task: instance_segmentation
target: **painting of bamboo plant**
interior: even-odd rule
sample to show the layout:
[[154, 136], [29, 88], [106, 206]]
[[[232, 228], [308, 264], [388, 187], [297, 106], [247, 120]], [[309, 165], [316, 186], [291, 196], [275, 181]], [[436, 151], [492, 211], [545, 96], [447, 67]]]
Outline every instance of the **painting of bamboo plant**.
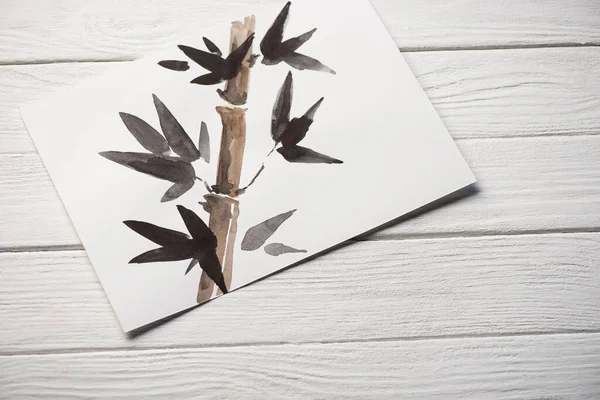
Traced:
[[[307, 260], [473, 183], [475, 178], [405, 60], [368, 0], [345, 2], [334, 0], [282, 0], [261, 6], [249, 17], [242, 4], [231, 4], [228, 22], [214, 25], [201, 14], [194, 15], [193, 33], [134, 61], [111, 64], [109, 71], [19, 109], [23, 118], [91, 262], [124, 331], [131, 332], [224, 294], [233, 303], [238, 289], [302, 261]], [[325, 261], [309, 280], [327, 279]], [[260, 301], [262, 292], [254, 292], [243, 301]], [[292, 291], [298, 275], [288, 275], [287, 283]], [[361, 261], [347, 263], [347, 268], [365, 268]], [[278, 302], [267, 293], [268, 302]]]
[[[257, 39], [255, 31], [256, 18], [252, 15], [232, 24], [227, 55], [209, 38], [203, 36], [204, 50], [181, 44], [177, 47], [188, 60], [160, 60], [157, 66], [177, 72], [198, 71], [198, 75], [189, 83], [202, 86], [225, 85], [216, 89], [215, 108], [221, 119], [221, 133], [215, 178], [198, 175], [194, 164], [198, 162], [211, 163], [210, 146], [211, 138], [207, 124], [203, 122], [195, 129], [199, 132], [197, 140], [193, 139], [177, 118], [177, 112], [162, 102], [156, 93], [151, 96], [159, 119], [160, 131], [141, 118], [123, 111], [119, 115], [125, 128], [145, 151], [136, 152], [106, 151], [98, 153], [108, 160], [148, 176], [168, 182], [159, 202], [169, 203], [185, 195], [198, 196], [198, 207], [209, 214], [207, 223], [193, 210], [180, 205], [175, 206], [188, 232], [182, 232], [180, 227], [161, 227], [147, 221], [125, 220], [124, 224], [134, 232], [159, 246], [135, 256], [129, 262], [133, 264], [189, 260], [189, 264], [181, 271], [186, 275], [197, 265], [203, 270], [198, 285], [197, 302], [202, 303], [217, 294], [228, 293], [234, 271], [234, 248], [244, 251], [256, 251], [262, 248], [267, 255], [275, 257], [287, 254], [304, 253], [308, 250], [294, 244], [275, 242], [267, 243], [283, 223], [294, 215], [295, 209], [275, 215], [250, 227], [238, 244], [238, 220], [244, 195], [266, 170], [264, 162], [249, 182], [242, 186], [240, 181], [248, 130], [253, 130], [246, 122], [246, 113], [253, 110], [242, 108], [249, 98], [251, 71], [255, 68], [266, 68], [283, 62], [291, 68], [277, 92], [272, 94], [273, 102], [270, 134], [273, 146], [267, 157], [277, 154], [287, 162], [296, 164], [300, 174], [303, 164], [321, 164], [325, 165], [343, 164], [342, 160], [301, 145], [310, 141], [310, 130], [319, 109], [325, 98], [320, 96], [302, 112], [292, 111], [295, 72], [308, 70], [335, 75], [335, 71], [318, 60], [299, 52], [302, 46], [313, 37], [318, 29], [314, 28], [294, 37], [285, 38], [285, 25], [290, 16], [291, 2], [287, 2], [260, 40], [260, 52], [253, 52]], [[224, 100], [228, 105], [217, 105]]]

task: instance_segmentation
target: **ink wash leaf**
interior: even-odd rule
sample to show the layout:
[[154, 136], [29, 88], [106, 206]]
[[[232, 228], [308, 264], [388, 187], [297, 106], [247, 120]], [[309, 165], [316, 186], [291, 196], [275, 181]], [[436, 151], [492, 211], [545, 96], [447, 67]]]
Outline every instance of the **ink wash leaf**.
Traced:
[[178, 198], [184, 194], [194, 186], [194, 180], [187, 180], [189, 181], [175, 183], [167, 190], [161, 199], [161, 203], [162, 203], [174, 200]]
[[132, 264], [136, 264], [156, 262], [160, 262], [181, 261], [193, 257], [195, 251], [191, 242], [183, 244], [177, 244], [166, 247], [162, 247], [145, 252], [132, 259], [129, 263]]
[[242, 241], [241, 249], [245, 251], [253, 251], [259, 249], [277, 230], [285, 221], [293, 215], [296, 209], [280, 214], [264, 221], [248, 229]]
[[212, 41], [205, 37], [203, 37], [204, 44], [205, 44], [207, 48], [210, 52], [219, 56], [222, 56], [222, 53], [220, 49]]
[[275, 142], [279, 142], [280, 139], [286, 128], [290, 120], [290, 114], [293, 95], [293, 77], [290, 70], [287, 75], [282, 86], [278, 92], [275, 103], [273, 107], [271, 121], [271, 134], [272, 138]]
[[177, 231], [165, 228], [145, 222], [130, 220], [122, 222], [128, 227], [142, 236], [161, 246], [168, 246], [174, 244], [180, 244], [187, 243], [190, 238], [187, 234]]
[[98, 153], [102, 156], [112, 161], [148, 175], [161, 179], [173, 182], [183, 182], [195, 179], [195, 173], [192, 165], [188, 162], [175, 157], [165, 156], [160, 156], [144, 153], [128, 152], [109, 151]]
[[159, 62], [158, 61], [158, 65], [170, 70], [177, 71], [186, 71], [190, 68], [187, 61], [171, 60], [164, 60]]
[[287, 246], [281, 243], [270, 243], [264, 247], [264, 251], [269, 255], [274, 256], [278, 256], [283, 254], [294, 253], [307, 253], [307, 250], [302, 250]]
[[153, 94], [153, 99], [159, 118], [161, 129], [171, 149], [185, 160], [190, 161], [194, 161], [200, 158], [200, 153], [189, 136], [177, 120], [161, 100], [157, 96]]
[[126, 127], [135, 139], [147, 150], [154, 154], [159, 155], [164, 154], [169, 152], [169, 145], [165, 139], [157, 130], [140, 118], [134, 115], [122, 112], [118, 113]]
[[210, 163], [210, 139], [208, 129], [206, 123], [202, 120], [199, 138], [198, 149], [200, 153], [200, 157], [207, 163]]
[[286, 161], [293, 163], [299, 163], [314, 164], [318, 163], [323, 164], [342, 164], [343, 161], [312, 150], [312, 149], [300, 146], [292, 146], [288, 147], [283, 147], [276, 149], [283, 156]]

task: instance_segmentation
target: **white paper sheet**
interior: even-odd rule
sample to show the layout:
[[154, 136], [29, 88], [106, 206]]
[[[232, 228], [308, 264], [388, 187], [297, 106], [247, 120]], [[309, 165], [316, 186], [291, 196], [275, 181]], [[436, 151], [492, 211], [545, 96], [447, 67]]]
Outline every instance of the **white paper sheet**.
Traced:
[[[316, 27], [314, 35], [297, 50], [336, 70], [336, 74], [291, 68], [288, 64], [264, 65], [259, 57], [251, 72], [246, 110], [246, 135], [240, 186], [248, 184], [264, 161], [265, 169], [244, 194], [238, 196], [237, 236], [231, 243], [232, 275], [227, 287], [230, 291], [407, 213], [473, 183], [475, 179], [444, 126], [368, 1], [294, 0], [291, 5], [283, 39], [294, 37]], [[214, 185], [220, 149], [222, 123], [215, 106], [229, 106], [215, 92], [225, 84], [205, 86], [188, 83], [194, 78], [209, 72], [184, 55], [176, 46], [182, 44], [206, 51], [202, 36], [208, 37], [227, 55], [231, 28], [227, 25], [208, 30], [199, 22], [197, 35], [137, 61], [117, 66], [107, 74], [22, 108], [21, 114], [102, 283], [124, 331], [129, 331], [196, 305], [202, 269], [197, 266], [184, 275], [190, 260], [127, 264], [138, 255], [159, 246], [123, 224], [126, 220], [142, 221], [188, 234], [176, 205], [183, 205], [209, 224], [209, 215], [199, 203], [208, 191], [200, 180], [180, 198], [161, 204], [160, 199], [172, 183], [143, 174], [99, 156], [100, 151], [149, 152], [138, 143], [119, 117], [120, 111], [138, 116], [162, 133], [152, 94], [165, 104], [197, 146], [201, 122], [205, 121], [210, 135], [211, 162], [192, 161], [196, 175]], [[293, 74], [293, 97], [290, 117], [301, 117], [319, 98], [325, 97], [305, 137], [299, 144], [343, 161], [343, 164], [308, 164], [287, 162], [277, 150], [265, 158], [274, 145], [271, 135], [271, 116], [275, 99], [289, 71]], [[296, 210], [258, 250], [244, 252], [241, 245], [248, 229], [274, 216]], [[285, 3], [255, 11], [256, 29], [253, 53], [260, 53], [260, 42], [283, 7]], [[264, 246], [277, 242], [307, 252], [268, 255]], [[161, 60], [186, 60], [190, 68], [186, 71], [172, 71], [156, 65]], [[231, 225], [225, 237], [231, 238]]]

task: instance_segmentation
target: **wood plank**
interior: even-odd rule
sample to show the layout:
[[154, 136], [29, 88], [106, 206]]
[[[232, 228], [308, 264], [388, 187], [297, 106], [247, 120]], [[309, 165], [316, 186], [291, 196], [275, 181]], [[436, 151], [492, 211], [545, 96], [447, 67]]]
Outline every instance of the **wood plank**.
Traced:
[[[600, 64], [600, 48], [554, 48], [546, 49], [405, 53], [406, 58], [454, 138], [591, 134], [600, 134], [600, 77], [595, 68]], [[0, 66], [0, 153], [21, 153], [34, 151], [34, 147], [20, 118], [17, 108], [46, 94], [75, 84], [83, 79], [117, 67], [119, 63], [69, 63], [61, 64], [14, 66]]]
[[[132, 59], [153, 50], [167, 46], [183, 38], [200, 34], [204, 26], [214, 26], [256, 11], [262, 4], [282, 4], [282, 0], [239, 0], [234, 3], [208, 0], [156, 1], [133, 0], [117, 1], [48, 0], [41, 3], [35, 0], [3, 0], [0, 21], [0, 41], [4, 45], [0, 54], [0, 64], [74, 60], [115, 60]], [[443, 2], [414, 0], [372, 0], [374, 7], [400, 48], [406, 50], [465, 48], [600, 44], [600, 5], [594, 0], [547, 0], [543, 2], [522, 1], [500, 2], [493, 0], [479, 0], [476, 4], [469, 0], [456, 0]]]
[[527, 334], [542, 332], [564, 332], [600, 330], [600, 270], [596, 267], [600, 254], [600, 233], [587, 233], [444, 239], [358, 242], [258, 282], [174, 319], [136, 337], [126, 337], [121, 331], [93, 271], [83, 251], [0, 253], [0, 271], [2, 278], [0, 289], [0, 354], [87, 349], [135, 348], [287, 343], [322, 341], [378, 340], [389, 338], [412, 338], [452, 335]]
[[[600, 226], [600, 166], [597, 160], [600, 153], [600, 136], [503, 139], [469, 139], [457, 141], [459, 146], [479, 180], [479, 192], [461, 200], [390, 227], [377, 233], [378, 238], [397, 238], [418, 236], [503, 234], [544, 231], [597, 230]], [[80, 246], [80, 242], [37, 154], [0, 155], [0, 221], [0, 248], [55, 246]]]
[[517, 337], [448, 339], [370, 343], [313, 344], [247, 347], [106, 352], [52, 355], [7, 356], [0, 358], [0, 383], [7, 398], [168, 398], [186, 398], [199, 397], [209, 399], [235, 398], [240, 399], [272, 398], [383, 399], [407, 398], [416, 399], [525, 399], [595, 399], [600, 397], [600, 334], [552, 335]]

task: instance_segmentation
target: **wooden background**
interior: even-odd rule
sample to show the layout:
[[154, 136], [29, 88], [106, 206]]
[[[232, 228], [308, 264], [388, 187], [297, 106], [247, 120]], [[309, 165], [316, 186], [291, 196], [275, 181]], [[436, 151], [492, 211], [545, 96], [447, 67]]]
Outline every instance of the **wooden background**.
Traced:
[[132, 339], [123, 335], [64, 209], [19, 116], [17, 106], [135, 58], [221, 21], [226, 10], [235, 5], [242, 16], [261, 5], [282, 0], [0, 0], [0, 398], [132, 397], [279, 398], [567, 399], [600, 399], [600, 19], [600, 3], [596, 0], [371, 0], [480, 181], [477, 194], [351, 242], [348, 246], [248, 287]]

